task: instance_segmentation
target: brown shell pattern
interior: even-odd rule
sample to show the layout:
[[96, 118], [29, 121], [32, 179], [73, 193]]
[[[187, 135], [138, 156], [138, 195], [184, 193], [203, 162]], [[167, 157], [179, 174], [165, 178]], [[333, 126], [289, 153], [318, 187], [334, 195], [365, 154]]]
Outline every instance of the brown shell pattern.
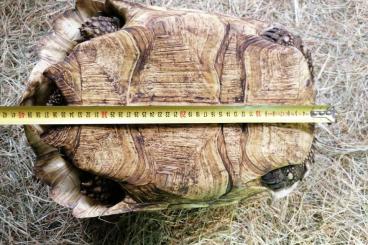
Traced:
[[[314, 89], [308, 62], [302, 50], [294, 45], [282, 45], [260, 35], [272, 26], [260, 21], [192, 10], [170, 9], [152, 7], [115, 0], [102, 1], [96, 0], [78, 0], [75, 9], [67, 12], [54, 21], [54, 33], [41, 41], [40, 58], [29, 79], [27, 90], [23, 97], [22, 105], [43, 105], [57, 85], [68, 105], [172, 105], [243, 104], [247, 105], [270, 104], [314, 104]], [[103, 126], [71, 126], [46, 128], [38, 125], [25, 126], [28, 139], [37, 154], [36, 170], [40, 178], [52, 186], [52, 198], [57, 202], [73, 209], [73, 214], [78, 217], [87, 217], [142, 210], [157, 210], [172, 207], [177, 208], [198, 207], [235, 202], [268, 190], [260, 184], [259, 178], [272, 170], [291, 164], [301, 164], [308, 156], [313, 140], [313, 127], [307, 124], [292, 125], [286, 124], [229, 124], [225, 125], [159, 125], [135, 126], [131, 125]], [[127, 194], [124, 200], [111, 207], [99, 203], [80, 192], [79, 170], [81, 170], [119, 182]], [[79, 29], [84, 22], [102, 11], [117, 16], [125, 21], [124, 26], [118, 31], [82, 42]]]

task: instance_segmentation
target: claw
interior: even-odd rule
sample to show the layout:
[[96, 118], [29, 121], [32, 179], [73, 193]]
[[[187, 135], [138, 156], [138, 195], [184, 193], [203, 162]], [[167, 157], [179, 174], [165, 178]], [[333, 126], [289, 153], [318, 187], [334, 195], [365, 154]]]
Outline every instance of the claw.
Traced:
[[266, 31], [262, 34], [260, 35], [270, 41], [274, 42], [281, 45], [288, 46], [293, 46], [294, 44], [294, 37], [291, 33], [286, 30], [274, 27]]
[[91, 181], [87, 182], [81, 182], [81, 185], [85, 187], [89, 187], [92, 186], [93, 182]]

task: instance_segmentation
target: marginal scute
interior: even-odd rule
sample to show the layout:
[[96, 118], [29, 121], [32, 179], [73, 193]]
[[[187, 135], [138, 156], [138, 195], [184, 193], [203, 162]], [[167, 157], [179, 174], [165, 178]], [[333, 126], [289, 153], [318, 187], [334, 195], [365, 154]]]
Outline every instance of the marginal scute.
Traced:
[[106, 0], [106, 4], [105, 5], [107, 10], [113, 13], [118, 14], [124, 18], [127, 22], [131, 21], [132, 18], [138, 15], [141, 15], [148, 11], [153, 10], [165, 10], [164, 8], [160, 8], [151, 6], [147, 6], [137, 3], [133, 3], [128, 1], [122, 0]]
[[94, 16], [98, 13], [105, 11], [106, 11], [105, 4], [105, 0], [77, 0], [76, 3], [76, 10], [77, 10], [79, 15], [84, 19], [82, 20], [86, 20], [92, 16]]
[[41, 139], [43, 142], [56, 148], [66, 147], [68, 150], [68, 148], [72, 148], [76, 144], [78, 135], [80, 128], [81, 127], [69, 126], [54, 126], [49, 129], [48, 130], [45, 134], [41, 135]]
[[59, 40], [63, 40], [64, 44], [60, 43], [60, 44], [65, 45], [69, 44], [69, 50], [80, 40], [81, 36], [79, 31], [79, 27], [80, 27], [84, 20], [83, 19], [78, 13], [78, 11], [74, 10], [68, 10], [59, 18], [55, 19], [53, 26], [54, 33], [52, 34], [56, 37], [53, 38], [58, 38]]

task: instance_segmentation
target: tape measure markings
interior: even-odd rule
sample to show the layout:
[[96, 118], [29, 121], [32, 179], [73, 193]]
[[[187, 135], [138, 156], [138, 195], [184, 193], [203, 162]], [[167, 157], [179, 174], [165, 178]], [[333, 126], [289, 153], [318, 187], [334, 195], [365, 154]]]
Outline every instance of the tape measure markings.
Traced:
[[257, 106], [219, 105], [213, 106], [208, 106], [30, 106], [0, 107], [0, 125], [52, 124], [147, 124], [202, 123], [306, 123], [335, 122], [335, 112], [332, 107], [325, 105], [313, 105], [309, 106], [291, 105], [269, 105]]

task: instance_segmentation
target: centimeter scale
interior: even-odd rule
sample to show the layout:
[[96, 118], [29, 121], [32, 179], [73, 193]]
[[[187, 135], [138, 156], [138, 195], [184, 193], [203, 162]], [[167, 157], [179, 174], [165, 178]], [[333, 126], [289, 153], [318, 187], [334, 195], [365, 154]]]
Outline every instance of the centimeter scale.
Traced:
[[334, 108], [326, 105], [262, 105], [258, 106], [230, 105], [210, 105], [208, 106], [28, 106], [0, 107], [0, 125], [28, 125], [32, 124], [47, 125], [67, 125], [90, 124], [183, 124], [206, 123], [331, 123], [336, 121]]

